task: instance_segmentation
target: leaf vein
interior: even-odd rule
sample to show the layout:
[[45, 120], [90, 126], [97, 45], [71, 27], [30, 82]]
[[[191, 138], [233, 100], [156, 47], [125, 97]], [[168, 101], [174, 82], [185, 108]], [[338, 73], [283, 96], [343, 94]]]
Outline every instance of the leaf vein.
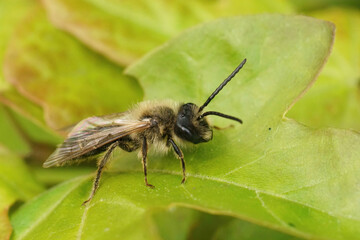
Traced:
[[25, 238], [27, 234], [33, 230], [50, 215], [60, 204], [63, 200], [75, 190], [76, 190], [78, 186], [86, 180], [88, 179], [86, 178], [85, 177], [82, 181], [76, 180], [79, 178], [77, 178], [74, 180], [79, 182], [72, 187], [56, 202], [55, 202], [53, 206], [49, 208], [46, 212], [42, 212], [45, 213], [40, 216], [36, 221], [32, 223], [32, 225], [23, 232], [17, 239], [20, 239], [18, 240]]
[[258, 191], [255, 191], [257, 199], [259, 200], [263, 208], [275, 219], [276, 219], [281, 225], [286, 226], [288, 225], [278, 216], [267, 206], [261, 197]]
[[265, 158], [266, 154], [264, 153], [263, 155], [252, 161], [244, 164], [224, 174], [223, 177], [225, 177], [233, 173], [238, 171], [244, 167], [251, 165], [259, 161], [264, 158]]

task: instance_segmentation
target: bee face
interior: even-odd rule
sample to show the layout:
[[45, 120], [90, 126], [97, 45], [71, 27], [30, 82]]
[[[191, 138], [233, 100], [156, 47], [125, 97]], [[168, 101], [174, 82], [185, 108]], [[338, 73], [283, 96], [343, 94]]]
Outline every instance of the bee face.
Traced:
[[176, 121], [174, 129], [175, 134], [179, 137], [187, 141], [197, 144], [203, 142], [209, 142], [212, 138], [212, 131], [208, 123], [205, 118], [199, 118], [200, 114], [199, 113], [199, 107], [192, 103], [186, 103], [188, 104], [183, 104], [180, 108], [178, 112]]

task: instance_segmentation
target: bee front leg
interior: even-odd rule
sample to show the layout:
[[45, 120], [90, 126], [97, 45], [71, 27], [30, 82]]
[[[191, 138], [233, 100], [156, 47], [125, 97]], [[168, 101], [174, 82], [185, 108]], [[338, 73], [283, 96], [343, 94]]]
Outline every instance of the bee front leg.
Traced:
[[183, 174], [183, 178], [181, 183], [183, 184], [186, 180], [186, 176], [185, 163], [183, 154], [181, 150], [170, 137], [169, 137], [168, 141], [170, 142], [176, 154], [177, 154], [181, 161]]
[[96, 177], [94, 181], [91, 194], [89, 198], [90, 199], [88, 199], [82, 203], [83, 206], [90, 202], [91, 200], [94, 196], [98, 187], [100, 179], [103, 169], [105, 166], [110, 156], [113, 151], [118, 145], [119, 144], [117, 141], [112, 144], [111, 144], [102, 160], [100, 162], [98, 166]]
[[142, 160], [144, 175], [144, 179], [146, 186], [151, 187], [149, 188], [153, 188], [156, 187], [148, 183], [147, 176], [147, 157], [148, 147], [146, 138], [144, 136], [142, 146]]

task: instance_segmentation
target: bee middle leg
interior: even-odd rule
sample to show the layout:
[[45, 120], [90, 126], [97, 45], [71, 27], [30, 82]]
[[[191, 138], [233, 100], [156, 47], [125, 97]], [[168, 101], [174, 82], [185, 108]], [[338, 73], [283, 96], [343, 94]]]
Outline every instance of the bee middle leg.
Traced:
[[142, 161], [144, 173], [144, 179], [146, 186], [151, 187], [149, 188], [153, 188], [156, 187], [148, 183], [147, 176], [147, 154], [148, 150], [147, 141], [145, 137], [143, 137], [142, 150]]
[[231, 128], [235, 127], [234, 126], [232, 123], [231, 125], [224, 127], [213, 126], [214, 129], [219, 130], [225, 130]]
[[186, 180], [186, 174], [185, 163], [183, 154], [181, 150], [172, 139], [172, 138], [169, 137], [168, 141], [170, 142], [176, 154], [177, 154], [181, 161], [182, 166], [183, 178], [181, 183], [183, 184]]
[[83, 206], [90, 202], [91, 200], [94, 196], [98, 188], [100, 179], [103, 169], [105, 166], [110, 157], [110, 156], [113, 151], [119, 144], [117, 141], [112, 144], [111, 144], [102, 160], [100, 162], [98, 166], [97, 172], [93, 185], [91, 194], [89, 198], [90, 199], [88, 199], [82, 203]]

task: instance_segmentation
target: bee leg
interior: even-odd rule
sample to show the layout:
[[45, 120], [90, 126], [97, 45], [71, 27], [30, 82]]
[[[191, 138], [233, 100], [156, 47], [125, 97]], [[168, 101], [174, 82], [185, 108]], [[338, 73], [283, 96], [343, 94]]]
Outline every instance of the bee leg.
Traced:
[[88, 199], [82, 203], [83, 206], [90, 202], [91, 200], [94, 196], [98, 188], [99, 183], [102, 172], [110, 156], [113, 151], [118, 145], [119, 144], [117, 141], [112, 144], [111, 144], [102, 160], [101, 161], [98, 166], [96, 177], [94, 181], [91, 194], [89, 198], [90, 199]]
[[183, 184], [186, 180], [186, 176], [185, 163], [183, 154], [181, 150], [170, 137], [169, 137], [168, 141], [170, 142], [176, 154], [177, 154], [181, 161], [183, 174], [183, 178], [181, 183]]
[[231, 124], [232, 125], [226, 126], [228, 127], [224, 127], [212, 126], [212, 127], [217, 130], [225, 130], [229, 128], [233, 128], [235, 126]]
[[142, 161], [144, 173], [144, 180], [147, 187], [153, 188], [156, 187], [148, 183], [147, 176], [147, 154], [148, 150], [147, 141], [145, 137], [143, 138], [142, 151]]

